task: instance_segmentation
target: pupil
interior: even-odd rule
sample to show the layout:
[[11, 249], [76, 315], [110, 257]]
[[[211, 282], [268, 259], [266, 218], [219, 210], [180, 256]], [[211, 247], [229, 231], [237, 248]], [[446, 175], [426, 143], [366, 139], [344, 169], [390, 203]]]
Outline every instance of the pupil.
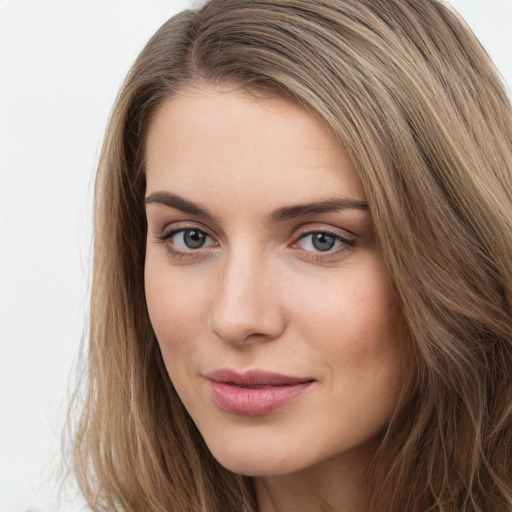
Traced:
[[205, 236], [202, 232], [194, 230], [186, 230], [184, 236], [184, 241], [186, 245], [190, 248], [194, 249], [199, 248], [205, 243]]
[[318, 233], [313, 235], [312, 242], [314, 247], [319, 251], [324, 252], [330, 250], [334, 246], [335, 242], [334, 237], [328, 235], [323, 233]]

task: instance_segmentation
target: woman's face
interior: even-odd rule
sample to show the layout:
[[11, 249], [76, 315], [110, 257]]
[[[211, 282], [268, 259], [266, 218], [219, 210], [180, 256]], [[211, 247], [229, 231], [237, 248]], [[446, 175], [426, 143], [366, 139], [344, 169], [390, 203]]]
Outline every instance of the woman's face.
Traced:
[[324, 463], [358, 461], [367, 451], [372, 439], [386, 426], [397, 404], [408, 359], [399, 340], [399, 321], [389, 279], [376, 241], [362, 185], [348, 155], [316, 119], [302, 109], [282, 99], [250, 96], [238, 91], [203, 88], [184, 91], [160, 107], [151, 125], [147, 143], [147, 184], [146, 203], [148, 226], [145, 286], [149, 313], [171, 381], [215, 458], [229, 470], [248, 475], [285, 475]]

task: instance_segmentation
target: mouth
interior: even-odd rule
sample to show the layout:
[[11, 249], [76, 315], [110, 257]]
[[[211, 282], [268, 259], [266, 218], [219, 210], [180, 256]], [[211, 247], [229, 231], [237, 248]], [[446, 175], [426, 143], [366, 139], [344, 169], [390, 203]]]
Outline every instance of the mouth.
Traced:
[[208, 380], [212, 397], [218, 407], [228, 413], [244, 416], [258, 416], [267, 414], [288, 404], [299, 397], [314, 383], [316, 379], [289, 376], [260, 370], [253, 370], [243, 373], [239, 373], [230, 369], [222, 369], [210, 373], [205, 376]]
[[215, 382], [230, 384], [234, 386], [252, 388], [257, 388], [292, 385], [313, 381], [314, 379], [310, 377], [305, 378], [290, 376], [262, 370], [251, 370], [241, 373], [235, 371], [230, 369], [220, 369], [206, 375], [207, 378]]

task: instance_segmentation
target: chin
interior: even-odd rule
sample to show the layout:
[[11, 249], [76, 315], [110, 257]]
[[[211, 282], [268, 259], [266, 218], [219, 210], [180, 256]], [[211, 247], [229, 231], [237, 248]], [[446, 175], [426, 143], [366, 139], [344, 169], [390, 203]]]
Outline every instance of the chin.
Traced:
[[310, 460], [306, 453], [302, 450], [290, 452], [285, 446], [271, 446], [276, 443], [269, 442], [262, 446], [248, 443], [242, 444], [233, 443], [209, 447], [212, 454], [219, 464], [232, 472], [240, 475], [256, 477], [275, 476], [283, 476], [298, 472], [316, 464], [319, 461], [312, 459]]
[[220, 464], [231, 472], [242, 475], [252, 477], [275, 476], [281, 476], [293, 473], [299, 469], [294, 467], [288, 461], [280, 460], [270, 460], [267, 456], [265, 460], [255, 459], [251, 459], [239, 457], [227, 458], [219, 458], [215, 457]]
[[301, 464], [291, 454], [287, 453], [281, 449], [267, 445], [265, 446], [256, 446], [246, 442], [239, 444], [235, 442], [233, 443], [224, 443], [221, 445], [208, 446], [215, 459], [225, 468], [234, 473], [246, 476], [275, 476], [289, 474], [301, 469]]

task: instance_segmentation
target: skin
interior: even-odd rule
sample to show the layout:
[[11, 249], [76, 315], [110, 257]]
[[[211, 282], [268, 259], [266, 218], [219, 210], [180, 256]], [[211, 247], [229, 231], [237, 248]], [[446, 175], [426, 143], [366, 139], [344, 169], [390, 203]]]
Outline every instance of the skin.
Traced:
[[[231, 471], [255, 477], [260, 511], [340, 510], [345, 512], [365, 510], [360, 484], [365, 469], [375, 449], [375, 440], [396, 410], [408, 362], [398, 334], [399, 320], [391, 286], [373, 231], [370, 212], [359, 208], [341, 208], [326, 213], [303, 213], [293, 218], [269, 219], [278, 209], [341, 198], [365, 202], [365, 193], [352, 162], [344, 150], [312, 115], [283, 99], [205, 86], [180, 92], [161, 106], [150, 126], [147, 143], [147, 207], [148, 231], [145, 277], [148, 311], [172, 382], [215, 458]], [[254, 368], [315, 380], [302, 395], [276, 410], [256, 417], [231, 414], [221, 409], [213, 399], [206, 374], [220, 368], [231, 368], [241, 372]], [[199, 230], [207, 236], [201, 248], [189, 248], [183, 235], [185, 229]], [[312, 244], [311, 231], [328, 234], [335, 245], [326, 251]], [[172, 193], [208, 211], [191, 211], [188, 204], [166, 201]]]

